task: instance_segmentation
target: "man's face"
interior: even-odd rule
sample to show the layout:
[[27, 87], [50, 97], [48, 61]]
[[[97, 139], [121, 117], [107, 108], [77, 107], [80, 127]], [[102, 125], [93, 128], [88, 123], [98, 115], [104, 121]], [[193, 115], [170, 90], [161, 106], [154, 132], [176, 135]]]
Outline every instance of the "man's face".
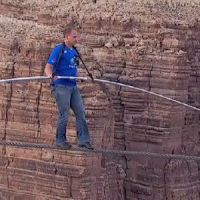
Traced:
[[80, 37], [78, 32], [76, 30], [72, 30], [70, 34], [66, 35], [66, 37], [65, 37], [68, 43], [73, 46], [74, 45], [78, 42]]

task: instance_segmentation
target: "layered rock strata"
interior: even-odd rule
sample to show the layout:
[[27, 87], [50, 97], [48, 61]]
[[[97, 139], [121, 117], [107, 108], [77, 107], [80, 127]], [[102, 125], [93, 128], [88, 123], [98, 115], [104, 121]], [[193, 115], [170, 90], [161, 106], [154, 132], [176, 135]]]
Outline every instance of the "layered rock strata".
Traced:
[[[200, 98], [199, 93], [200, 84], [199, 77], [199, 49], [200, 45], [199, 36], [199, 5], [198, 1], [149, 1], [128, 0], [124, 1], [106, 0], [89, 1], [83, 0], [74, 1], [54, 0], [36, 0], [26, 1], [0, 0], [0, 79], [6, 78], [43, 75], [45, 63], [54, 45], [62, 41], [62, 31], [68, 22], [75, 21], [80, 25], [82, 34], [82, 42], [78, 47], [85, 61], [95, 77], [126, 83], [176, 99], [194, 106], [199, 107]], [[61, 199], [131, 200], [179, 200], [199, 200], [199, 167], [197, 162], [153, 158], [137, 156], [132, 157], [108, 156], [79, 152], [69, 152], [57, 150], [33, 149], [20, 149], [12, 147], [1, 147], [0, 172], [0, 200], [16, 199], [45, 200]], [[126, 150], [193, 155], [199, 155], [199, 113], [191, 109], [145, 93], [125, 88], [88, 82], [79, 84], [85, 102], [87, 118], [93, 143], [96, 148]], [[10, 140], [39, 143], [53, 144], [55, 136], [56, 118], [57, 113], [48, 82], [28, 82], [24, 83], [0, 85], [0, 136], [2, 140]], [[68, 139], [74, 146], [77, 142], [74, 116], [71, 112], [68, 129]], [[87, 75], [82, 65], [78, 74], [83, 77]]]

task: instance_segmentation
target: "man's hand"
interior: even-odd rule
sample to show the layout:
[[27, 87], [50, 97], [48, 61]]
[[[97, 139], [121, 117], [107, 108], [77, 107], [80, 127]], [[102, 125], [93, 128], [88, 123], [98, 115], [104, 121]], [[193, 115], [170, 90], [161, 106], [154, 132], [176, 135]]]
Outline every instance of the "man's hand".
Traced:
[[51, 77], [52, 80], [57, 80], [58, 78], [56, 75], [52, 74]]
[[45, 67], [45, 74], [50, 78], [53, 80], [57, 80], [58, 78], [52, 71], [53, 66], [47, 63]]

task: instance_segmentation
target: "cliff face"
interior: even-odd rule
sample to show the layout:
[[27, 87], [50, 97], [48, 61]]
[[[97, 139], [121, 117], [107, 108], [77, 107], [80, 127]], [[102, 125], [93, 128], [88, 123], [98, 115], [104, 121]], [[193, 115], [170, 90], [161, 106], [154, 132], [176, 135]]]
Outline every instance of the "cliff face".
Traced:
[[[200, 82], [199, 78], [200, 68], [199, 56], [200, 42], [199, 5], [198, 1], [187, 2], [178, 0], [161, 2], [132, 0], [120, 1], [97, 0], [97, 2], [82, 0], [72, 1], [52, 0], [0, 0], [0, 79], [6, 78], [43, 75], [47, 58], [54, 45], [62, 41], [62, 31], [67, 23], [76, 20], [81, 27], [82, 35], [82, 42], [78, 47], [85, 61], [95, 77], [119, 81], [168, 96], [200, 108], [200, 98], [199, 94]], [[199, 200], [199, 168], [197, 162], [153, 158], [104, 156], [77, 152], [68, 152], [56, 150], [32, 149], [22, 149], [7, 147], [0, 147], [0, 199], [5, 200], [11, 199], [48, 200], [62, 199], [121, 200], [179, 200]], [[112, 148], [122, 150], [134, 150], [150, 152], [199, 155], [199, 113], [184, 107], [150, 95], [124, 88], [90, 83], [79, 83], [84, 98], [88, 122], [94, 146], [100, 148]], [[50, 90], [49, 83], [35, 82], [0, 85], [0, 139], [50, 144], [54, 143], [57, 111]], [[75, 119], [72, 113], [68, 129], [68, 140], [76, 145], [77, 140], [75, 126]], [[85, 70], [80, 68], [80, 75], [86, 76]]]

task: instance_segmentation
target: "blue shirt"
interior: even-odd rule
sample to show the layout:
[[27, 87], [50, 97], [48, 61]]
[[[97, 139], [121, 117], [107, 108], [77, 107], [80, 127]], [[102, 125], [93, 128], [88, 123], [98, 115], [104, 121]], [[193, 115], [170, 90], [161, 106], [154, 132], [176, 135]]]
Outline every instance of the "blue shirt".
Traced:
[[[77, 69], [79, 61], [78, 55], [75, 49], [74, 48], [70, 48], [65, 45], [62, 55], [60, 58], [59, 62], [58, 63], [59, 56], [62, 50], [63, 46], [63, 44], [59, 44], [53, 49], [50, 56], [48, 60], [48, 64], [51, 64], [53, 67], [53, 73], [57, 76], [70, 76], [77, 77], [78, 71]], [[74, 78], [73, 80], [67, 79], [59, 79], [52, 81], [53, 86], [54, 85], [60, 84], [70, 86], [74, 86], [76, 85], [76, 81]]]

